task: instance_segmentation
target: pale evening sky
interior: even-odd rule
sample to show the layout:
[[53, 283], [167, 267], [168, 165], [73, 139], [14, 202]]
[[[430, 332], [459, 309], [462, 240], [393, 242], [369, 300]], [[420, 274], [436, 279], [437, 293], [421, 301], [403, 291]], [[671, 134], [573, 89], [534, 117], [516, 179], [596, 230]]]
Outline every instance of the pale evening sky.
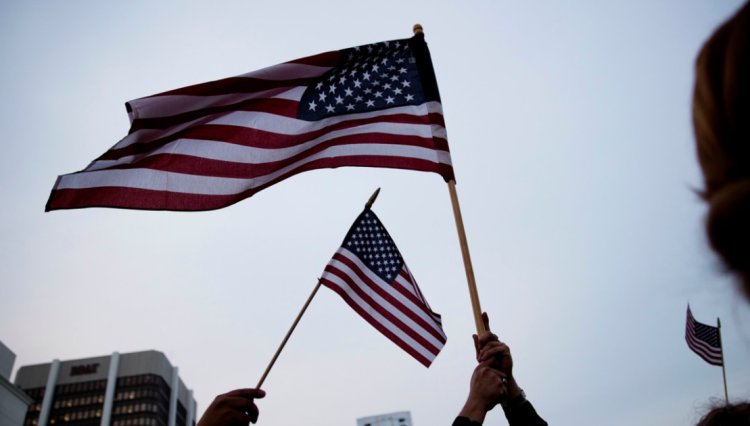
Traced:
[[[331, 290], [321, 289], [264, 386], [269, 395], [259, 402], [261, 425], [354, 425], [357, 417], [409, 409], [416, 426], [450, 424], [466, 397], [473, 361], [471, 308], [447, 189], [439, 175], [396, 170], [353, 168], [305, 172], [226, 209], [197, 213], [88, 209], [43, 213], [44, 205], [57, 175], [80, 170], [125, 135], [129, 126], [123, 102], [158, 92], [238, 74], [319, 52], [410, 36], [413, 23], [423, 24], [439, 84], [460, 198], [482, 305], [491, 315], [493, 328], [512, 348], [518, 381], [545, 420], [556, 425], [682, 425], [694, 423], [712, 398], [723, 397], [721, 369], [702, 362], [684, 343], [685, 308], [689, 301], [698, 320], [712, 324], [721, 316], [730, 398], [750, 399], [750, 310], [707, 247], [702, 228], [705, 207], [694, 192], [701, 186], [689, 116], [694, 60], [701, 43], [742, 4], [738, 1], [505, 2], [501, 1], [261, 2], [228, 1], [30, 2], [15, 0], [0, 3], [0, 82], [4, 99], [0, 106], [5, 155], [1, 156], [0, 339], [17, 354], [16, 366], [153, 348], [164, 352], [196, 395], [201, 413], [215, 395], [234, 388], [254, 386], [323, 269], [373, 189], [383, 188], [374, 208], [391, 233], [433, 309], [442, 314], [449, 343], [427, 370], [363, 321]], [[499, 409], [484, 424], [506, 424]]]

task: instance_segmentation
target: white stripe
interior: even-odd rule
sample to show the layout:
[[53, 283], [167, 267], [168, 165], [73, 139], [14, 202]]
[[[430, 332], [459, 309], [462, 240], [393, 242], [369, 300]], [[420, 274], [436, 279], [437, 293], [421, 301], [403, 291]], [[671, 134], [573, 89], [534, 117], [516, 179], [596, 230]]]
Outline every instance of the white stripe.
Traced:
[[[263, 148], [243, 146], [227, 142], [219, 141], [188, 139], [178, 139], [150, 152], [146, 155], [142, 154], [125, 156], [115, 160], [99, 160], [93, 162], [84, 170], [88, 171], [99, 170], [119, 165], [130, 164], [153, 155], [168, 153], [249, 164], [261, 164], [284, 160], [304, 152], [320, 144], [340, 137], [354, 135], [373, 133], [414, 136], [425, 138], [432, 138], [431, 126], [395, 123], [373, 123], [329, 132], [319, 137], [298, 145], [285, 148]], [[411, 154], [399, 154], [417, 158], [421, 158], [434, 162], [444, 162], [445, 158], [441, 158], [437, 151], [428, 148], [410, 147], [414, 149]], [[448, 152], [444, 152], [444, 156], [450, 165], [450, 157]]]
[[[426, 313], [422, 306], [415, 305], [411, 300], [386, 283], [366, 266], [355, 254], [343, 247], [336, 251], [337, 252], [356, 264], [358, 269], [365, 273], [367, 277], [383, 289], [391, 296], [403, 304], [407, 309], [415, 314], [431, 326], [430, 327], [440, 335], [446, 337], [440, 325], [436, 323], [432, 316]], [[350, 270], [349, 267], [337, 260], [333, 259], [329, 264], [342, 271]], [[425, 329], [420, 325], [414, 323], [409, 319], [410, 323], [414, 324], [410, 328], [415, 328]], [[439, 345], [442, 344], [430, 336], [433, 344]], [[369, 292], [369, 287], [365, 285], [363, 289]], [[389, 303], [383, 300], [381, 304]]]
[[272, 98], [284, 99], [287, 100], [296, 101], [298, 102], [302, 97], [307, 87], [302, 86], [298, 86], [276, 95]]
[[[362, 291], [373, 299], [376, 305], [382, 306], [405, 324], [408, 328], [413, 330], [438, 349], [444, 344], [438, 340], [423, 327], [398, 309], [363, 282], [349, 266], [333, 258], [328, 265], [346, 274]], [[390, 285], [386, 283], [379, 277], [375, 274], [355, 256], [346, 249], [341, 248], [337, 252], [346, 257], [357, 265], [357, 269], [365, 273], [368, 278], [394, 298], [401, 302], [410, 311], [429, 323], [433, 321], [425, 315], [422, 310], [417, 307], [407, 299], [392, 289]]]
[[[61, 176], [55, 189], [77, 189], [112, 186], [207, 195], [232, 195], [267, 183], [303, 165], [321, 158], [355, 156], [367, 156], [406, 157], [434, 161], [435, 152], [431, 149], [393, 145], [367, 144], [357, 144], [331, 147], [269, 174], [251, 179], [227, 178], [186, 174], [141, 168], [120, 170], [100, 170], [75, 173]], [[438, 151], [438, 161], [450, 165], [450, 157], [448, 153]]]
[[[418, 104], [391, 108], [383, 110], [360, 113], [356, 113], [330, 117], [312, 122], [263, 112], [247, 111], [235, 111], [212, 120], [210, 124], [237, 126], [251, 128], [280, 134], [297, 135], [323, 129], [334, 124], [357, 120], [402, 114], [416, 116], [426, 116], [431, 106], [427, 104]], [[438, 125], [437, 137], [446, 137], [444, 127]]]
[[[344, 291], [356, 305], [366, 312], [378, 323], [397, 336], [406, 344], [431, 362], [437, 356], [425, 348], [398, 327], [392, 323], [358, 296], [351, 288], [348, 284], [335, 275], [324, 273], [322, 277], [334, 286]], [[439, 351], [442, 347], [442, 344], [437, 347]]]

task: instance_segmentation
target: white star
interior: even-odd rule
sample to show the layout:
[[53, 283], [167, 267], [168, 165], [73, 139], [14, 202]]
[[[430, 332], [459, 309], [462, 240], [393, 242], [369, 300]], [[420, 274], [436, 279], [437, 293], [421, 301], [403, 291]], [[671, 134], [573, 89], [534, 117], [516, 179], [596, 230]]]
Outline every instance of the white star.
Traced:
[[340, 84], [344, 84], [346, 80], [346, 77], [342, 76], [341, 78], [340, 76], [339, 83]]
[[407, 72], [407, 69], [403, 67], [402, 66], [399, 70], [399, 73], [403, 73], [402, 74]]
[[410, 87], [410, 82], [407, 80], [406, 80], [402, 82], [402, 86], [405, 87]]
[[388, 96], [386, 99], [386, 101], [389, 105], [390, 104], [394, 103], [395, 100], [394, 99], [392, 96]]
[[364, 80], [368, 80], [369, 82], [370, 78], [370, 73], [366, 72], [364, 73], [363, 74], [363, 78]]
[[380, 98], [378, 97], [382, 97], [383, 93], [379, 91], [378, 91], [374, 93], [374, 96]]
[[320, 94], [319, 92], [319, 99], [321, 102], [325, 100], [326, 96], [325, 92], [321, 92]]
[[357, 79], [353, 81], [355, 89], [356, 88], [360, 88], [361, 84], [362, 84], [360, 80], [358, 79]]
[[316, 86], [316, 89], [320, 90], [322, 88], [323, 84], [323, 82], [318, 82]]
[[329, 87], [329, 92], [331, 93], [335, 93], [336, 90], [335, 85], [334, 87], [333, 85]]
[[346, 88], [345, 91], [345, 96], [351, 96], [353, 95], [353, 91], [349, 88]]
[[413, 95], [409, 94], [406, 95], [406, 100], [408, 101], [412, 101], [414, 99]]
[[387, 83], [383, 85], [384, 90], [385, 89], [389, 89], [391, 88], [391, 84], [389, 83]]
[[380, 67], [376, 64], [372, 66], [372, 71], [374, 72], [378, 72], [379, 68]]
[[393, 90], [395, 94], [400, 95], [402, 92], [403, 91], [399, 88], [397, 88]]
[[366, 105], [369, 107], [374, 107], [374, 101], [370, 100], [368, 100], [367, 102], [366, 100]]
[[313, 101], [312, 100], [309, 104], [309, 109], [313, 111], [317, 110], [316, 109], [316, 105], [317, 106], [315, 102]]
[[337, 96], [334, 98], [336, 102], [336, 104], [340, 104], [343, 103], [343, 98], [339, 97], [341, 96]]
[[351, 104], [347, 104], [349, 105], [346, 105], [346, 109], [349, 111], [351, 111], [355, 109], [355, 106]]
[[327, 104], [326, 109], [328, 113], [332, 113], [336, 110], [335, 109], [333, 106], [329, 105], [328, 105]]
[[356, 98], [355, 96], [355, 101], [357, 102], [361, 102], [363, 100], [362, 96], [357, 96]]

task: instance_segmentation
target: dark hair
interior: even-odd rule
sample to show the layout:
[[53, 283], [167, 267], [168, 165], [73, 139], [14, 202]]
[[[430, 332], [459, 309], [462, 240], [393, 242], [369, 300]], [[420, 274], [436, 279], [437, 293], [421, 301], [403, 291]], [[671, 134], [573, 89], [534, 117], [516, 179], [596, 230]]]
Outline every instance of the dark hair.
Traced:
[[696, 426], [745, 426], [750, 425], [750, 402], [745, 402], [741, 403], [717, 406], [710, 410], [699, 422]]
[[693, 120], [699, 161], [703, 172], [705, 188], [702, 196], [709, 204], [706, 228], [712, 248], [719, 254], [729, 270], [735, 273], [742, 281], [746, 295], [750, 298], [750, 3], [745, 3], [736, 14], [716, 30], [701, 49], [696, 64], [696, 79], [693, 103]]

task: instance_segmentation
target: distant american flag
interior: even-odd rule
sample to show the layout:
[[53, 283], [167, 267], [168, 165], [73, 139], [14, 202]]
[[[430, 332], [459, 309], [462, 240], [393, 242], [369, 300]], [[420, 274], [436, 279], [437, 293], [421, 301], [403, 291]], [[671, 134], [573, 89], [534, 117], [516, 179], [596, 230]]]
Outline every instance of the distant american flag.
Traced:
[[236, 77], [190, 86], [131, 101], [126, 104], [132, 127], [126, 137], [80, 172], [58, 176], [45, 210], [91, 207], [110, 207], [164, 210], [210, 210], [228, 206], [286, 178], [307, 170], [348, 166], [386, 167], [439, 173], [446, 181], [454, 179], [439, 95], [427, 46], [421, 34], [412, 38], [379, 43], [324, 53], [284, 63]]
[[686, 332], [686, 340], [689, 347], [704, 360], [712, 365], [721, 366], [723, 363], [722, 351], [720, 339], [719, 328], [700, 323], [693, 318], [689, 305], [687, 309]]
[[334, 290], [361, 316], [374, 327], [425, 366], [429, 366], [446, 342], [440, 315], [433, 312], [414, 280], [394, 242], [374, 212], [366, 208], [355, 221], [345, 238], [343, 243], [325, 269], [321, 279], [322, 284]]

